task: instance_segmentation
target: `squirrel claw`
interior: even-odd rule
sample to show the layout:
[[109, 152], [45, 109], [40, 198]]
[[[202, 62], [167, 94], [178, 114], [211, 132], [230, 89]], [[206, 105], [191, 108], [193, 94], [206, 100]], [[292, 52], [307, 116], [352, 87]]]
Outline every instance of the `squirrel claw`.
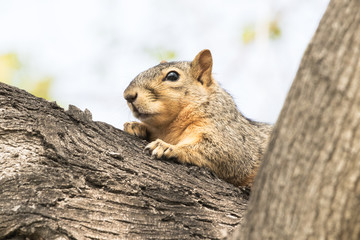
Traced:
[[138, 122], [126, 122], [124, 125], [124, 131], [130, 134], [138, 137], [142, 139], [146, 139], [147, 137], [147, 131], [146, 127], [142, 124]]
[[163, 141], [159, 139], [156, 140], [150, 143], [145, 147], [144, 152], [151, 154], [151, 158], [154, 159], [167, 159], [175, 157], [173, 149], [174, 146]]
[[143, 152], [149, 155], [151, 154], [151, 151], [149, 147], [148, 148], [148, 144], [144, 149]]

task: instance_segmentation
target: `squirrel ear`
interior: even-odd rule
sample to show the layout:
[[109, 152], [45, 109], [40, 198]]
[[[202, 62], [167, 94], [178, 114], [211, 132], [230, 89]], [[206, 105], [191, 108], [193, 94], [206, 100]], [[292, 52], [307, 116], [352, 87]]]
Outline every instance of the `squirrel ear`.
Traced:
[[191, 63], [191, 70], [194, 77], [194, 78], [202, 84], [208, 86], [210, 86], [213, 82], [211, 74], [212, 72], [212, 56], [210, 50], [206, 49], [198, 53], [194, 59]]

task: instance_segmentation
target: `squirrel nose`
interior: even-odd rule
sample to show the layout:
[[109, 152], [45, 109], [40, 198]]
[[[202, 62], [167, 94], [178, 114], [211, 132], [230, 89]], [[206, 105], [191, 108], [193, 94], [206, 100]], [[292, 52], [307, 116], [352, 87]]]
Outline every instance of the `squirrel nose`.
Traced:
[[137, 98], [138, 94], [136, 92], [134, 93], [130, 93], [126, 95], [125, 94], [125, 98], [129, 103], [133, 103]]

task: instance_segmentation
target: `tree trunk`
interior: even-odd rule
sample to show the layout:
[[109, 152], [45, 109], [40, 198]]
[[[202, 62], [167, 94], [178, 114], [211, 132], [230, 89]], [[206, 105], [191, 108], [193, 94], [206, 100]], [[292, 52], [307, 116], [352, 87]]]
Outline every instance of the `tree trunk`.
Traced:
[[72, 106], [66, 112], [57, 105], [35, 97], [22, 90], [0, 83], [0, 239], [190, 239], [222, 239], [240, 223], [246, 206], [248, 193], [219, 179], [204, 169], [193, 166], [187, 166], [165, 161], [152, 160], [142, 152], [146, 143], [105, 123], [92, 121], [90, 111], [83, 112]]
[[243, 231], [238, 230], [233, 239], [360, 239], [360, 0], [333, 0], [329, 5], [316, 33], [305, 53], [300, 67], [274, 130], [269, 147], [255, 183]]

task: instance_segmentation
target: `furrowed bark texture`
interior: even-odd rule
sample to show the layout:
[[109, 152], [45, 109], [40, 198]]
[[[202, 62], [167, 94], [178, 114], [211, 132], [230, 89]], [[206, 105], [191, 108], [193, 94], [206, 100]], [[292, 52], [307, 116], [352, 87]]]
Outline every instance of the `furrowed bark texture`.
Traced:
[[305, 53], [300, 67], [274, 130], [270, 144], [257, 178], [250, 201], [243, 232], [237, 231], [233, 239], [360, 239], [360, 1], [333, 0], [329, 5], [316, 33]]
[[90, 111], [83, 112], [72, 106], [66, 112], [57, 105], [35, 97], [19, 89], [0, 83], [0, 239], [190, 239], [222, 239], [240, 223], [245, 209], [248, 195], [247, 193], [219, 179], [204, 169], [193, 166], [186, 166], [171, 162], [154, 160], [142, 153], [146, 143], [105, 123], [92, 121]]

